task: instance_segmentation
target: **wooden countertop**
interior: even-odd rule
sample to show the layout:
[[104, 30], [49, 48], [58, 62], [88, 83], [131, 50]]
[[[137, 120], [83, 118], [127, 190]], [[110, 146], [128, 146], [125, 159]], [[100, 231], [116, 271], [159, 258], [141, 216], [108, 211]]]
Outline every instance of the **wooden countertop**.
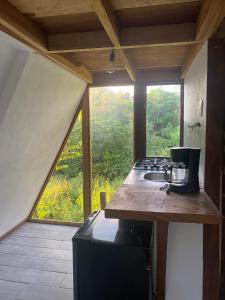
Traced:
[[207, 194], [203, 191], [195, 194], [177, 194], [172, 192], [169, 194], [159, 189], [164, 183], [154, 183], [144, 180], [142, 180], [144, 171], [132, 170], [125, 181], [125, 183], [121, 186], [105, 209], [105, 216], [108, 218], [131, 219], [136, 220], [151, 220], [171, 222], [199, 223], [204, 224], [221, 224], [223, 219], [221, 214]]

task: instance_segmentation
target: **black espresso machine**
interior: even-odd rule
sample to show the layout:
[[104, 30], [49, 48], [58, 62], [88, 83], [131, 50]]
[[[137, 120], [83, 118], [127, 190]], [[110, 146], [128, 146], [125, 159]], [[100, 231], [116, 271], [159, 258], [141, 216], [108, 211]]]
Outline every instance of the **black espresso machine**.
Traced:
[[73, 238], [73, 267], [74, 289], [74, 300], [153, 300], [152, 283], [152, 270], [151, 265], [153, 223], [142, 221], [125, 221], [114, 219], [106, 219], [104, 215], [104, 211], [99, 211], [93, 213], [85, 222], [83, 226], [78, 231]]
[[171, 192], [184, 193], [196, 193], [200, 191], [198, 173], [199, 169], [200, 149], [198, 148], [182, 147], [175, 147], [171, 149], [171, 162], [169, 167], [170, 173], [170, 178], [169, 183], [166, 190], [168, 192], [173, 191]]

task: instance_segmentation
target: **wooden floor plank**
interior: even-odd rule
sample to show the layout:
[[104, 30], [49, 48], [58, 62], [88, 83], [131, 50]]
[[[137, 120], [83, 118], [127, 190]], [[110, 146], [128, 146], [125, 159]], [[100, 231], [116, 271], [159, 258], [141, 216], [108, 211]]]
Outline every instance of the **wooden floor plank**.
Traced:
[[21, 236], [17, 236], [13, 235], [15, 236], [9, 236], [0, 242], [0, 246], [2, 244], [19, 245], [30, 246], [42, 248], [56, 249], [67, 250], [72, 250], [72, 240], [70, 241], [64, 241], [52, 240], [36, 238], [26, 237]]
[[4, 266], [0, 265], [0, 278], [5, 275], [3, 274], [7, 274], [5, 273], [9, 271], [9, 267], [8, 266]]
[[71, 241], [72, 237], [76, 232], [75, 230], [73, 233], [49, 232], [50, 231], [35, 232], [34, 234], [33, 230], [20, 230], [22, 231], [17, 231], [10, 236], [12, 237], [16, 236], [17, 237], [38, 238], [39, 239], [44, 239], [60, 241]]
[[73, 286], [73, 275], [71, 274], [67, 274], [63, 280], [60, 285], [60, 287], [65, 288], [71, 288], [72, 290]]
[[0, 242], [0, 300], [60, 300], [72, 300], [73, 296], [72, 289], [73, 282], [72, 267], [72, 238], [78, 228], [71, 226], [66, 226], [32, 223], [26, 223], [9, 236]]
[[48, 271], [56, 272], [61, 273], [72, 273], [72, 265], [71, 261], [60, 260], [56, 259], [50, 259], [42, 258], [30, 257], [15, 255], [2, 253], [0, 256], [0, 265], [6, 266], [21, 267], [19, 268], [30, 269]]
[[63, 245], [65, 245], [61, 243], [65, 243], [66, 247], [68, 247], [67, 244], [70, 245], [72, 244], [72, 241], [69, 242], [65, 241], [50, 240], [46, 239], [34, 238], [18, 236], [13, 235], [15, 236], [10, 236], [1, 241], [0, 244], [22, 245], [33, 246], [42, 248], [57, 249], [63, 249]]
[[17, 255], [28, 256], [28, 257], [32, 256], [33, 257], [34, 256], [38, 258], [46, 258], [59, 259], [71, 261], [72, 259], [72, 251], [70, 250], [53, 249], [45, 248], [41, 248], [29, 246], [21, 245], [4, 244], [0, 244], [0, 253], [12, 254]]
[[1, 265], [0, 268], [0, 280], [12, 281], [15, 282], [26, 283], [56, 287], [64, 287], [62, 286], [61, 286], [67, 274], [61, 273], [51, 272], [47, 271], [43, 271], [28, 269], [11, 267], [7, 266], [4, 271], [5, 272], [1, 271]]
[[40, 231], [47, 230], [47, 231], [64, 232], [72, 232], [78, 227], [72, 226], [68, 226], [60, 225], [56, 224], [58, 225], [36, 223], [32, 222], [28, 222], [21, 226], [20, 229], [30, 228], [28, 229], [36, 229]]
[[22, 292], [26, 285], [22, 283], [10, 282], [2, 280], [0, 280], [0, 296], [2, 297], [6, 297], [4, 298], [12, 300], [16, 299], [16, 298], [20, 292]]
[[[40, 228], [34, 228], [29, 225], [30, 226], [24, 226], [15, 231], [11, 236], [18, 236], [35, 238], [52, 240], [65, 241], [71, 241], [72, 238], [78, 229], [77, 227], [72, 227], [67, 230], [69, 231], [60, 231], [56, 229], [48, 227], [41, 228], [43, 224], [42, 223]], [[52, 225], [47, 225], [50, 226]]]
[[16, 297], [16, 300], [72, 300], [73, 298], [73, 293], [71, 289], [54, 288], [50, 287], [33, 285], [27, 285], [24, 290], [20, 293], [18, 297]]

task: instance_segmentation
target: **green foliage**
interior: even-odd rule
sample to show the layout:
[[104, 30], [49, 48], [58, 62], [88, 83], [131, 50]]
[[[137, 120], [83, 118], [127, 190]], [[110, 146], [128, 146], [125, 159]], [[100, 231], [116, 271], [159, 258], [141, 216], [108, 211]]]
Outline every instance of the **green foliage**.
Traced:
[[169, 92], [161, 88], [154, 88], [149, 91], [147, 95], [147, 109], [146, 113], [147, 117], [147, 156], [169, 156], [170, 154], [169, 149], [174, 146], [179, 146], [179, 107], [180, 97], [178, 93], [173, 92]]
[[90, 101], [92, 145], [93, 167], [93, 178], [100, 175], [112, 181], [117, 177], [125, 177], [128, 173], [133, 162], [133, 100], [129, 93], [114, 93], [113, 91], [105, 89], [93, 89]]
[[[33, 216], [35, 218], [53, 220], [74, 221], [79, 222], [83, 222], [83, 201], [82, 178], [81, 172], [78, 176], [73, 178], [69, 180], [62, 177], [53, 176], [50, 181], [35, 212]], [[92, 207], [93, 211], [99, 209], [100, 205], [100, 200], [99, 195], [100, 191], [105, 191], [107, 194], [107, 198], [108, 202], [113, 195], [118, 187], [122, 182], [124, 178], [117, 178], [115, 181], [111, 182], [102, 177], [97, 177], [93, 182]]]
[[107, 198], [107, 202], [109, 202], [109, 201], [113, 196], [118, 187], [121, 185], [124, 180], [124, 178], [122, 177], [117, 177], [115, 180], [111, 181], [108, 180], [103, 177], [97, 177], [93, 180], [93, 184], [92, 191], [93, 189], [92, 196], [92, 211], [98, 210], [100, 207], [100, 192], [104, 191], [105, 193], [106, 191]]
[[80, 113], [73, 129], [69, 137], [62, 154], [57, 164], [54, 175], [58, 176], [59, 175], [60, 175], [68, 179], [72, 178], [76, 174], [82, 172], [82, 114]]
[[83, 216], [82, 207], [83, 209], [83, 197], [81, 188], [82, 184], [82, 176], [80, 173], [77, 177], [70, 181], [62, 177], [53, 176], [47, 186], [40, 202], [34, 214], [35, 219], [36, 218], [54, 220], [72, 221], [73, 220], [82, 220]]
[[[107, 195], [107, 200], [110, 200], [118, 187], [127, 175], [133, 163], [133, 101], [132, 97], [129, 93], [115, 92], [111, 90], [102, 88], [100, 89], [92, 89], [90, 101], [91, 132], [92, 146], [93, 175], [92, 190], [92, 211], [100, 208], [100, 200], [99, 195], [103, 190]], [[51, 179], [34, 214], [34, 218], [69, 221], [83, 221], [83, 197], [82, 164], [83, 160], [82, 153], [82, 116], [80, 115], [69, 138]], [[159, 155], [169, 155], [169, 148], [179, 144], [179, 95], [174, 92], [168, 92], [161, 88], [154, 88], [149, 91], [147, 97], [147, 154], [152, 156]]]

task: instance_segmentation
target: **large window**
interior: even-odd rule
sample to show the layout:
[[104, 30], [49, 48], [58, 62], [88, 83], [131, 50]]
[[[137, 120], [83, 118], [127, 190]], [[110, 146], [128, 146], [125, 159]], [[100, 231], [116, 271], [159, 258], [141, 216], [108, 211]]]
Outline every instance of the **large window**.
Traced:
[[[100, 192], [106, 192], [107, 200], [109, 201], [117, 189], [122, 183], [133, 165], [133, 98], [134, 90], [133, 86], [119, 87], [90, 88], [90, 118], [92, 162], [92, 210], [100, 209]], [[63, 221], [82, 222], [84, 218], [83, 205], [83, 162], [82, 139], [82, 114], [80, 113], [50, 180], [34, 213], [33, 218]], [[151, 86], [147, 87], [146, 123], [147, 139], [147, 156], [168, 156], [170, 147], [178, 146], [180, 142], [180, 86], [176, 85], [171, 86]]]
[[80, 113], [63, 151], [52, 175], [32, 217], [34, 218], [60, 221], [83, 222], [84, 217], [83, 210], [83, 171], [82, 164], [83, 160], [82, 147], [82, 114]]
[[180, 142], [180, 85], [165, 85], [161, 86], [148, 86], [147, 89], [146, 112], [146, 156], [170, 156], [170, 148], [175, 146], [179, 146]]
[[93, 172], [92, 183], [92, 210], [100, 209], [99, 192], [106, 192], [107, 200], [110, 200], [118, 187], [124, 180], [133, 164], [133, 86], [129, 86], [125, 87], [92, 88], [90, 88], [90, 110], [91, 132], [92, 156], [92, 168]]

